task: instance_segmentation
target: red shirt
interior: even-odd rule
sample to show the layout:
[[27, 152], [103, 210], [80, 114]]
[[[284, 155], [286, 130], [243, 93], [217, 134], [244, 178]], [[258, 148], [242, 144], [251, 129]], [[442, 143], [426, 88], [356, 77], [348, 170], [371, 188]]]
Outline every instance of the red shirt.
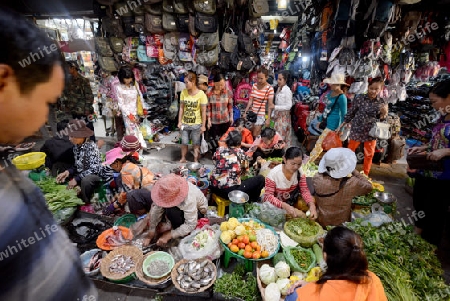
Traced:
[[[242, 137], [242, 143], [251, 144], [254, 142], [252, 134], [249, 129], [244, 128], [241, 133]], [[230, 132], [234, 130], [236, 130], [238, 129], [234, 127], [230, 127], [224, 135], [220, 138], [219, 142], [219, 146], [222, 147], [226, 147], [226, 140]]]

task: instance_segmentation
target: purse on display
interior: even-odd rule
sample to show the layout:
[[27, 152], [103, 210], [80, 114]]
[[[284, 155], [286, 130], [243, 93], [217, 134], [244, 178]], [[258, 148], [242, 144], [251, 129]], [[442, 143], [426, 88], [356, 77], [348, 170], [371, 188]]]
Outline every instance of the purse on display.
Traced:
[[391, 125], [385, 122], [375, 122], [369, 132], [369, 136], [373, 137], [373, 138], [385, 140], [389, 139], [391, 136]]

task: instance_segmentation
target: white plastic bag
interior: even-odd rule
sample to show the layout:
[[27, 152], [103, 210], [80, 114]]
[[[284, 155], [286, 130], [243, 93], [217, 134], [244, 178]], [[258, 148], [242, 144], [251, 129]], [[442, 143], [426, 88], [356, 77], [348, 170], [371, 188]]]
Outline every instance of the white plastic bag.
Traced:
[[202, 139], [200, 149], [201, 154], [207, 153], [209, 149], [208, 143], [206, 141], [204, 137], [204, 134], [202, 134]]
[[139, 128], [141, 132], [144, 139], [150, 139], [153, 137], [152, 128], [150, 122], [149, 123], [148, 119], [144, 118], [143, 122], [141, 123]]
[[[193, 231], [191, 234], [181, 240], [179, 244], [179, 249], [184, 259], [193, 260], [201, 258], [206, 257], [212, 260], [219, 258], [223, 252], [222, 246], [219, 242], [219, 238], [221, 233], [219, 225], [206, 225], [201, 229]], [[205, 232], [209, 237], [202, 246], [197, 245], [198, 239], [195, 238], [199, 233], [201, 237]]]

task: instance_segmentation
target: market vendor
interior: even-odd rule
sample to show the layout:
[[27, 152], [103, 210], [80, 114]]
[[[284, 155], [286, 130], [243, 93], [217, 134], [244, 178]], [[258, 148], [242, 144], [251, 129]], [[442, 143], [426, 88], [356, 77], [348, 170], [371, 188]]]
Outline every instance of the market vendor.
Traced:
[[308, 206], [310, 213], [310, 218], [314, 219], [317, 218], [316, 205], [313, 197], [312, 197], [306, 181], [306, 176], [301, 173], [300, 168], [302, 164], [303, 156], [302, 150], [298, 147], [289, 147], [286, 151], [282, 158], [283, 159], [283, 163], [276, 166], [271, 170], [265, 180], [265, 192], [263, 200], [271, 203], [277, 207], [286, 210], [287, 214], [293, 217], [305, 217], [305, 213], [295, 207], [299, 201], [299, 196], [301, 196]]
[[264, 128], [261, 133], [261, 135], [257, 137], [247, 153], [247, 155], [253, 157], [253, 162], [259, 157], [263, 158], [276, 157], [281, 157], [283, 153], [283, 149], [284, 149], [286, 145], [282, 138], [280, 134], [277, 133], [274, 129], [270, 128]]
[[261, 191], [264, 187], [265, 180], [263, 176], [259, 175], [247, 179], [242, 181], [241, 176], [245, 173], [248, 168], [248, 158], [240, 147], [242, 139], [241, 132], [235, 130], [229, 133], [226, 140], [226, 147], [219, 147], [213, 156], [215, 164], [210, 180], [211, 184], [211, 189], [213, 193], [225, 199], [228, 199], [228, 193], [235, 190], [243, 191], [249, 195], [249, 201], [253, 202], [258, 201]]
[[94, 134], [92, 130], [87, 127], [86, 123], [82, 120], [73, 120], [69, 122], [67, 133], [68, 132], [70, 141], [74, 144], [74, 156], [75, 162], [74, 167], [67, 170], [61, 173], [55, 178], [58, 183], [63, 183], [68, 179], [67, 189], [72, 189], [78, 186], [81, 188], [80, 197], [85, 203], [89, 203], [96, 189], [101, 185], [102, 181], [109, 181], [112, 177], [111, 169], [107, 167], [102, 167], [100, 155], [100, 152], [96, 143], [88, 138]]
[[[150, 192], [156, 180], [153, 173], [145, 167], [141, 167], [139, 162], [132, 153], [124, 152], [120, 146], [107, 152], [104, 165], [109, 165], [115, 172], [120, 173], [120, 185], [119, 190], [122, 191], [116, 200], [104, 210], [104, 214], [108, 215], [113, 213], [117, 209], [123, 208], [128, 200], [140, 201], [146, 204], [152, 204]], [[141, 192], [137, 193], [136, 190], [144, 190]]]
[[324, 240], [323, 249], [323, 255], [327, 265], [327, 271], [315, 282], [298, 281], [291, 286], [287, 295], [284, 301], [298, 301], [302, 300], [317, 301], [322, 301], [337, 300], [338, 295], [340, 300], [382, 301], [388, 301], [383, 286], [379, 277], [372, 272], [368, 270], [368, 262], [363, 249], [363, 245], [361, 237], [353, 231], [343, 226], [338, 226], [329, 231]]
[[247, 150], [251, 147], [254, 141], [251, 131], [246, 128], [245, 125], [246, 122], [244, 118], [240, 118], [235, 121], [234, 126], [235, 127], [230, 127], [224, 135], [220, 138], [219, 142], [219, 146], [221, 147], [225, 147], [226, 145], [226, 140], [230, 132], [236, 130], [240, 132], [242, 137], [241, 144], [241, 148], [246, 151]]
[[366, 177], [356, 170], [357, 158], [352, 150], [345, 148], [333, 148], [326, 153], [319, 163], [318, 172], [313, 179], [314, 192], [318, 215], [318, 221], [323, 227], [330, 226], [336, 226], [351, 221], [351, 211], [352, 199], [355, 197], [368, 194], [372, 191], [372, 185]]
[[170, 174], [161, 178], [154, 186], [151, 192], [153, 203], [149, 213], [150, 217], [149, 233], [147, 237], [147, 244], [155, 237], [156, 229], [165, 214], [172, 225], [172, 230], [167, 231], [160, 236], [157, 241], [157, 246], [164, 246], [172, 239], [180, 238], [189, 234], [196, 228], [199, 214], [206, 214], [208, 203], [207, 199], [198, 187], [187, 181], [183, 178], [174, 174]]

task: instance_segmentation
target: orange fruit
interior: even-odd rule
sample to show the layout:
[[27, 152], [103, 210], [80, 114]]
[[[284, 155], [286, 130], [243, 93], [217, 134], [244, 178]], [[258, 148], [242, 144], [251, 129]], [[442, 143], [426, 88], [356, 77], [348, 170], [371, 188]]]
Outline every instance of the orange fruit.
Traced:
[[236, 245], [233, 244], [230, 246], [230, 250], [235, 253], [239, 252], [239, 247]]
[[249, 244], [250, 241], [249, 236], [245, 235], [243, 235], [242, 240], [243, 243], [248, 244]]
[[237, 240], [240, 242], [242, 242], [243, 238], [243, 236], [241, 235], [237, 237]]
[[229, 242], [227, 246], [229, 247], [227, 248], [232, 248], [230, 247], [234, 244], [231, 242], [230, 243]]
[[252, 258], [255, 259], [259, 259], [261, 257], [261, 253], [259, 251], [255, 251], [254, 253], [253, 251]]
[[262, 252], [261, 251], [261, 246], [258, 245], [256, 249], [256, 251]]
[[239, 249], [245, 249], [246, 245], [242, 242], [241, 241], [238, 245]]
[[232, 240], [232, 243], [236, 245], [239, 243], [239, 240], [235, 238], [235, 239]]
[[265, 258], [269, 256], [270, 254], [269, 255], [268, 251], [264, 250], [261, 252], [261, 257]]
[[249, 245], [246, 245], [245, 247], [245, 251], [252, 252], [253, 252], [253, 248]]
[[244, 257], [248, 259], [252, 258], [252, 253], [247, 251], [245, 251], [243, 255], [244, 255]]
[[251, 247], [256, 250], [259, 245], [258, 244], [256, 241], [254, 241], [250, 243]]

